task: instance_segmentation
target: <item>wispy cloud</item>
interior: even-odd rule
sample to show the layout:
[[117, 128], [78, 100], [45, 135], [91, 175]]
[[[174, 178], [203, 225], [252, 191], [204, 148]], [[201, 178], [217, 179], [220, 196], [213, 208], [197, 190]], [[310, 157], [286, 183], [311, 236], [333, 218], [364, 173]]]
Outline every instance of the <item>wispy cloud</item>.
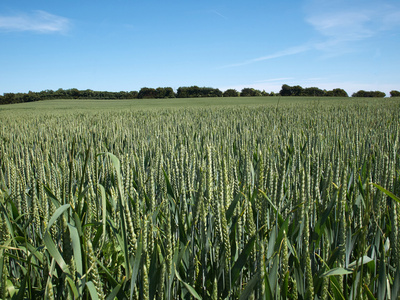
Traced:
[[309, 0], [306, 11], [305, 22], [311, 25], [320, 36], [318, 41], [309, 42], [302, 45], [292, 47], [264, 56], [224, 66], [220, 68], [237, 67], [252, 64], [258, 62], [294, 55], [310, 51], [317, 51], [325, 58], [333, 56], [338, 56], [352, 52], [357, 51], [357, 42], [372, 38], [384, 32], [392, 31], [398, 34], [400, 27], [400, 3], [388, 0], [382, 0], [378, 1], [372, 0], [356, 0], [350, 4], [348, 2], [340, 0]]
[[69, 29], [70, 25], [70, 20], [64, 17], [59, 16], [48, 13], [44, 11], [35, 11], [30, 14], [21, 14], [9, 16], [0, 15], [0, 30], [5, 31], [13, 32], [14, 31], [27, 31], [46, 34], [47, 33], [65, 33]]
[[219, 16], [224, 19], [229, 19], [227, 17], [216, 10], [212, 10], [211, 12]]
[[317, 32], [327, 39], [325, 42], [326, 45], [340, 44], [344, 45], [352, 42], [356, 42], [374, 37], [386, 31], [399, 30], [400, 26], [400, 4], [396, 2], [384, 0], [378, 1], [373, 0], [361, 1], [355, 1], [348, 3], [342, 1], [334, 0], [326, 1], [328, 0], [312, 0], [307, 10], [306, 22], [310, 24]]
[[324, 36], [344, 41], [351, 41], [364, 39], [374, 35], [376, 29], [369, 26], [372, 21], [372, 17], [370, 12], [359, 12], [346, 11], [342, 12], [321, 14], [307, 18], [307, 22], [311, 24], [314, 28], [316, 30]]
[[281, 57], [293, 55], [305, 52], [313, 48], [309, 45], [299, 45], [301, 46], [291, 47], [284, 50], [280, 51], [264, 56], [245, 61], [238, 63], [227, 65], [220, 68], [223, 68], [236, 67], [250, 64], [258, 62], [263, 61], [279, 58]]

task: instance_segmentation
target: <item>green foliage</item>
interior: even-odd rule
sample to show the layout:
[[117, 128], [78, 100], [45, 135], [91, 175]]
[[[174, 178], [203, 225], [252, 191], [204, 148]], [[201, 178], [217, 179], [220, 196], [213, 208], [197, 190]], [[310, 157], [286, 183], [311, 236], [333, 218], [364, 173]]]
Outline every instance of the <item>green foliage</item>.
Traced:
[[2, 127], [0, 131], [0, 298], [29, 299], [288, 299], [349, 299], [398, 297], [400, 292], [399, 244], [400, 188], [399, 132], [400, 104], [395, 99], [382, 102], [375, 99], [330, 102], [266, 98], [242, 98], [248, 105], [238, 106], [238, 99], [224, 99], [231, 105], [207, 107], [215, 98], [202, 105], [182, 107], [182, 99], [154, 100], [155, 103], [176, 103], [172, 106], [147, 109], [113, 103], [114, 109], [23, 110], [18, 106], [0, 112]]
[[240, 93], [240, 96], [243, 97], [247, 97], [262, 96], [262, 92], [259, 90], [252, 88], [243, 88]]
[[390, 91], [391, 98], [392, 97], [400, 97], [400, 91], [394, 90]]
[[342, 89], [338, 88], [336, 88], [330, 91], [320, 89], [316, 87], [310, 87], [304, 88], [298, 85], [294, 86], [290, 86], [286, 84], [283, 84], [281, 89], [279, 93], [282, 96], [291, 96], [314, 97], [348, 97], [348, 96], [347, 92]]
[[177, 93], [176, 97], [179, 98], [189, 98], [210, 97], [222, 97], [223, 93], [218, 89], [207, 87], [189, 86], [191, 87], [180, 87], [177, 89]]
[[387, 95], [383, 92], [379, 91], [369, 91], [359, 90], [359, 91], [352, 94], [352, 97], [367, 97], [382, 98], [386, 96]]
[[233, 89], [228, 89], [223, 93], [223, 97], [237, 97], [239, 96], [239, 92], [237, 90]]
[[175, 94], [172, 88], [168, 87], [165, 87], [163, 88], [160, 87], [156, 89], [157, 93], [156, 99], [157, 98], [175, 98]]
[[168, 87], [163, 87], [165, 88], [160, 87], [156, 89], [144, 87], [139, 92], [137, 96], [138, 99], [154, 99], [175, 98], [175, 94], [172, 88]]
[[27, 93], [5, 93], [2, 97], [0, 94], [0, 104], [9, 104], [31, 102], [42, 100], [65, 99], [131, 99], [135, 99], [138, 95], [137, 91], [124, 92], [126, 91], [116, 92], [98, 91], [94, 91], [89, 89], [85, 90], [79, 90], [74, 88], [65, 90], [63, 89], [59, 89], [55, 91], [51, 90], [45, 90], [38, 92], [34, 92], [30, 91]]
[[281, 96], [301, 96], [303, 95], [303, 91], [304, 89], [300, 86], [299, 85], [295, 86], [290, 86], [286, 84], [283, 84], [282, 87], [281, 91], [279, 92]]
[[153, 88], [151, 88], [143, 87], [139, 92], [137, 98], [140, 99], [152, 99], [157, 98], [160, 92]]

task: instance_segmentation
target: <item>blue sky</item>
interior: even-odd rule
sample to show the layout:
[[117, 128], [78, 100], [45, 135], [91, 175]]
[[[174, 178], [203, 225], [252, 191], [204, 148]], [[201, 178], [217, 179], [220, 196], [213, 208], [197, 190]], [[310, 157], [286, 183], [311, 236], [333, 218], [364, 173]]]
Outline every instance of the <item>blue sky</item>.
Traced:
[[400, 90], [400, 0], [348, 0], [258, 1], [214, 0], [194, 1], [190, 0], [170, 1], [153, 0], [143, 1], [115, 0], [111, 1], [1, 0], [0, 5], [0, 93], [66, 89], [72, 88], [114, 91], [126, 91], [139, 90], [143, 87], [173, 87], [197, 85], [222, 89], [252, 87], [262, 90], [279, 92], [282, 84], [297, 85], [328, 89], [343, 88], [350, 94], [361, 89], [385, 91]]

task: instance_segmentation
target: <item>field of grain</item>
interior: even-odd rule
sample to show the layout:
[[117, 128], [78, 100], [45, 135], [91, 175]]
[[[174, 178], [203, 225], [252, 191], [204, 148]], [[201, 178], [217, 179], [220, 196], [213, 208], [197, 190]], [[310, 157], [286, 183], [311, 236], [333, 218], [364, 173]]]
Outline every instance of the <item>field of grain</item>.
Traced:
[[0, 298], [27, 299], [372, 299], [398, 299], [400, 295], [400, 146], [400, 99], [347, 99], [327, 100], [262, 97], [254, 99], [226, 99], [219, 103], [210, 99], [186, 100], [106, 101], [71, 101], [59, 100], [1, 106], [0, 113]]

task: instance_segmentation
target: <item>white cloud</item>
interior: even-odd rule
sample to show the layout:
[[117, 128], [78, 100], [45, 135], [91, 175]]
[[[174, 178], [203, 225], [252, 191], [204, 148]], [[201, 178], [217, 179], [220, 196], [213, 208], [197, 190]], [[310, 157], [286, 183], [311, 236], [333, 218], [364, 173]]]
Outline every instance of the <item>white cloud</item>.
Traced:
[[395, 2], [370, 0], [364, 1], [355, 1], [350, 4], [346, 1], [336, 0], [310, 0], [306, 8], [306, 14], [305, 21], [313, 27], [321, 36], [322, 40], [306, 43], [302, 45], [291, 47], [268, 55], [221, 67], [221, 68], [236, 67], [252, 64], [258, 62], [294, 55], [314, 50], [321, 52], [325, 58], [334, 56], [338, 56], [358, 50], [354, 43], [370, 38], [372, 38], [383, 32], [399, 30], [400, 26], [400, 4]]
[[374, 35], [376, 29], [374, 29], [369, 26], [373, 19], [370, 12], [361, 12], [343, 11], [343, 12], [320, 14], [307, 18], [307, 22], [311, 24], [315, 29], [323, 35], [336, 40], [347, 41], [358, 40], [370, 37]]
[[307, 16], [305, 20], [318, 32], [329, 39], [343, 42], [350, 41], [357, 41], [373, 37], [385, 31], [398, 30], [400, 26], [400, 3], [388, 0], [384, 0], [376, 1], [377, 0], [355, 1], [349, 2], [337, 0], [324, 0], [320, 1], [312, 0], [307, 7], [306, 12]]
[[327, 58], [341, 56], [350, 53], [358, 52], [365, 47], [359, 42], [372, 40], [382, 34], [398, 32], [400, 27], [400, 4], [389, 0], [369, 0], [361, 1], [357, 0], [350, 2], [339, 0], [310, 0], [306, 8], [306, 14], [305, 21], [313, 27], [323, 40], [315, 43], [314, 48], [321, 53], [323, 58]]
[[20, 14], [12, 16], [0, 16], [0, 30], [7, 31], [28, 31], [40, 33], [65, 33], [70, 26], [70, 20], [64, 17], [59, 16], [48, 13], [44, 11], [35, 11], [30, 14]]

